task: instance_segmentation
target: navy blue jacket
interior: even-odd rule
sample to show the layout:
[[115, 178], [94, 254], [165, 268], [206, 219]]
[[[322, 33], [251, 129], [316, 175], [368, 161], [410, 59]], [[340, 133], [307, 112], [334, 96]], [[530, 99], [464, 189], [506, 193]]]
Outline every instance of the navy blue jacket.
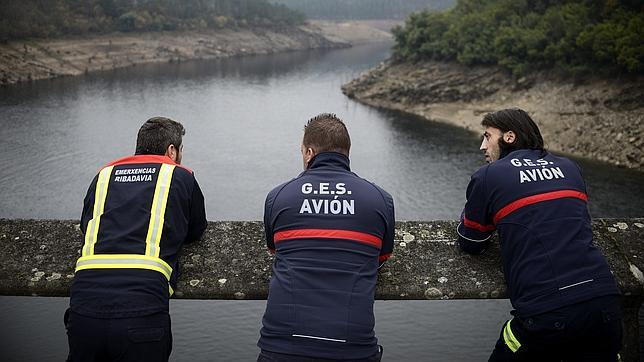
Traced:
[[135, 155], [114, 161], [105, 166], [93, 180], [86, 195], [81, 220], [81, 230], [84, 235], [82, 253], [76, 264], [76, 273], [71, 289], [70, 307], [72, 311], [91, 317], [115, 318], [140, 316], [168, 310], [169, 298], [176, 283], [179, 254], [183, 244], [198, 240], [206, 227], [206, 221], [203, 195], [191, 170], [175, 164], [169, 157], [152, 155]]
[[392, 254], [394, 234], [394, 206], [392, 197], [376, 185], [359, 177], [350, 171], [348, 158], [340, 153], [326, 152], [317, 155], [312, 159], [307, 170], [294, 179], [273, 189], [266, 198], [264, 220], [268, 248], [276, 253], [266, 310], [258, 346], [265, 350], [280, 353], [330, 359], [353, 359], [364, 358], [377, 353], [377, 340], [375, 336], [373, 306], [378, 267]]
[[467, 189], [467, 201], [458, 227], [459, 243], [462, 249], [470, 253], [481, 253], [488, 247], [492, 233], [497, 229], [501, 246], [504, 273], [511, 302], [518, 315], [523, 318], [552, 310], [603, 295], [619, 294], [617, 286], [602, 253], [593, 245], [590, 215], [588, 211], [585, 184], [578, 166], [567, 158], [555, 156], [545, 151], [525, 149], [515, 151], [500, 159], [479, 169], [472, 177]]

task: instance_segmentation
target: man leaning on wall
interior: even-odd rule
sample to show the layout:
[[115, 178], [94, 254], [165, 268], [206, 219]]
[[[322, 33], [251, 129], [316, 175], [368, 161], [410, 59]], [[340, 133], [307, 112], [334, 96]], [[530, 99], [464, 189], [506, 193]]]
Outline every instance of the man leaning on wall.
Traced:
[[257, 361], [327, 361], [331, 360], [380, 361], [382, 352], [374, 332], [375, 321], [373, 309], [377, 270], [392, 253], [394, 233], [394, 206], [392, 197], [381, 188], [351, 172], [349, 161], [350, 138], [344, 122], [332, 114], [322, 114], [309, 120], [305, 127], [301, 148], [304, 170], [299, 176], [273, 189], [266, 198], [264, 220], [268, 249], [275, 254], [267, 304], [258, 346], [262, 349]]
[[504, 273], [514, 317], [505, 323], [489, 361], [618, 361], [622, 335], [619, 290], [603, 255], [593, 244], [591, 221], [587, 205], [588, 196], [580, 169], [573, 161], [546, 151], [539, 128], [525, 111], [518, 109], [504, 109], [484, 116], [482, 123], [484, 130], [480, 150], [484, 152], [488, 164], [474, 173], [467, 188], [467, 199], [458, 230], [460, 247], [468, 253], [477, 254], [484, 252], [489, 245], [492, 233], [498, 230]]
[[145, 122], [139, 130], [135, 154], [110, 162], [100, 170], [91, 183], [85, 199], [81, 219], [81, 230], [84, 235], [84, 242], [71, 289], [70, 307], [65, 315], [71, 361], [168, 361], [172, 346], [169, 310], [169, 299], [176, 284], [179, 253], [183, 245], [200, 239], [206, 227], [206, 221], [203, 195], [192, 171], [181, 165], [183, 149], [182, 137], [186, 131], [181, 124], [168, 118], [156, 117]]

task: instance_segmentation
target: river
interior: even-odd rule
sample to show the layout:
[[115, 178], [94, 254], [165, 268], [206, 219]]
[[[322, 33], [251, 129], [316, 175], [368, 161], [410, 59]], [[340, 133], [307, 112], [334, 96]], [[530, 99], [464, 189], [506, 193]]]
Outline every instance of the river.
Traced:
[[[381, 185], [394, 196], [398, 220], [456, 219], [460, 213], [469, 176], [482, 164], [478, 135], [452, 126], [423, 120], [408, 115], [374, 109], [349, 100], [340, 92], [340, 86], [388, 57], [390, 44], [372, 44], [349, 49], [302, 52], [220, 60], [150, 65], [0, 88], [0, 218], [78, 219], [86, 189], [98, 168], [109, 160], [133, 153], [137, 130], [145, 119], [159, 114], [180, 120], [186, 128], [183, 164], [193, 169], [205, 194], [208, 220], [261, 220], [265, 195], [272, 187], [297, 175], [302, 170], [299, 146], [305, 121], [318, 113], [333, 112], [346, 121], [352, 140], [351, 163], [354, 172]], [[376, 302], [377, 334], [385, 348], [384, 360], [478, 361], [487, 359], [511, 307], [508, 300]], [[171, 301], [174, 340], [173, 361], [252, 361], [258, 353], [256, 343], [265, 301]], [[69, 300], [64, 298], [0, 297], [1, 361], [62, 361], [68, 351], [61, 317]], [[583, 168], [590, 197], [589, 207], [594, 217], [641, 217], [644, 206], [644, 174], [597, 162], [577, 159]]]

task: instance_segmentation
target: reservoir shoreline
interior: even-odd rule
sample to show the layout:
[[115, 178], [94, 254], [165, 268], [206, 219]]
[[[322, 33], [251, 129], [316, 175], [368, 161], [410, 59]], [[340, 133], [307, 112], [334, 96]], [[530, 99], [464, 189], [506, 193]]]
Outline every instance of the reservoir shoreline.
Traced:
[[477, 133], [481, 132], [480, 121], [486, 113], [505, 108], [518, 107], [530, 113], [541, 128], [547, 149], [610, 163], [644, 172], [644, 76], [624, 75], [609, 78], [591, 75], [582, 79], [573, 79], [546, 72], [535, 72], [523, 77], [514, 77], [500, 67], [490, 66], [469, 66], [453, 63], [427, 61], [415, 63], [395, 62], [389, 60], [373, 68], [343, 86], [343, 92], [350, 98], [375, 107], [406, 112], [423, 118], [455, 125]]
[[172, 32], [117, 33], [77, 37], [69, 37], [50, 39], [32, 39], [8, 42], [0, 45], [0, 86], [36, 80], [81, 75], [93, 72], [135, 66], [140, 64], [177, 62], [204, 59], [217, 59], [240, 56], [269, 54], [281, 52], [323, 48], [341, 48], [351, 46], [348, 42], [335, 38], [327, 38], [318, 26], [309, 24], [301, 26], [284, 27], [208, 30]]
[[0, 45], [0, 86], [43, 79], [82, 75], [94, 72], [135, 66], [140, 64], [181, 62], [191, 60], [205, 60], [268, 54], [315, 49], [345, 48], [353, 45], [377, 42], [390, 42], [392, 38], [389, 29], [400, 22], [391, 20], [369, 21], [340, 21], [312, 20], [301, 26], [284, 26], [188, 31], [125, 33], [115, 33], [45, 39], [31, 39], [11, 41]]

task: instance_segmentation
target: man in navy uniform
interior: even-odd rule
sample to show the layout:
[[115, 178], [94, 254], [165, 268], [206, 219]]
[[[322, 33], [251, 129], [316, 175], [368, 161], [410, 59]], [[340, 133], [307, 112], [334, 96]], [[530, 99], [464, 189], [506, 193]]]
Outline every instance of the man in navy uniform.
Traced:
[[498, 231], [504, 272], [514, 317], [504, 325], [489, 361], [616, 361], [621, 344], [622, 331], [618, 288], [602, 253], [593, 245], [590, 216], [588, 210], [585, 184], [578, 166], [567, 158], [555, 156], [544, 149], [543, 139], [536, 124], [525, 111], [518, 109], [506, 109], [485, 115], [482, 121], [484, 130], [481, 148], [488, 163], [473, 174], [466, 193], [467, 201], [458, 227], [459, 243], [464, 251], [474, 254], [482, 253], [489, 246], [492, 233]]
[[180, 123], [167, 118], [155, 117], [144, 123], [138, 133], [135, 155], [112, 161], [102, 168], [93, 180], [86, 195], [81, 220], [81, 230], [84, 235], [84, 241], [71, 290], [70, 308], [66, 316], [71, 361], [168, 361], [172, 346], [169, 310], [169, 299], [176, 284], [179, 253], [183, 244], [199, 240], [206, 227], [206, 221], [203, 195], [192, 171], [181, 165], [184, 129]]
[[373, 304], [378, 269], [392, 253], [394, 234], [394, 206], [392, 197], [381, 188], [351, 172], [349, 164], [350, 137], [344, 123], [333, 114], [322, 114], [308, 121], [305, 127], [301, 149], [305, 171], [297, 177], [273, 189], [266, 198], [264, 220], [268, 248], [275, 256], [267, 304], [258, 346], [262, 349], [257, 361], [327, 361], [331, 360], [380, 361], [382, 350], [375, 338]]

